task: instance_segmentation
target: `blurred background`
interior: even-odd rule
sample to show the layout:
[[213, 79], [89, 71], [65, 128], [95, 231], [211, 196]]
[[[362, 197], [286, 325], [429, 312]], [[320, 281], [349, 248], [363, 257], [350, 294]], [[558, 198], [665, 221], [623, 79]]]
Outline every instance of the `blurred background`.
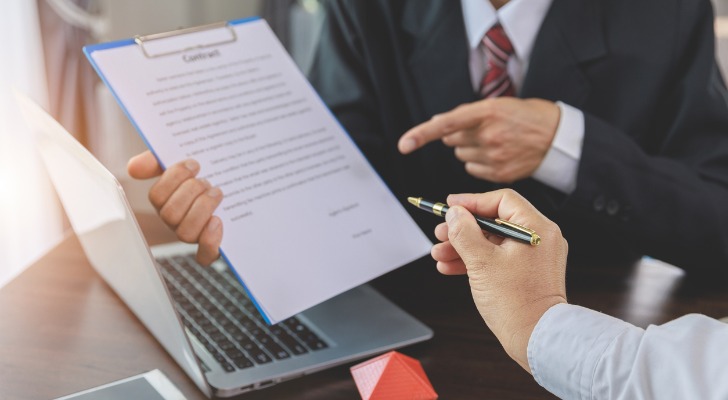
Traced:
[[[3, 0], [0, 4], [0, 37], [5, 37], [0, 65], [0, 288], [60, 241], [70, 231], [64, 215], [33, 146], [31, 139], [14, 101], [13, 89], [25, 93], [44, 107], [70, 132], [112, 171], [124, 187], [133, 207], [140, 212], [153, 211], [145, 196], [151, 182], [132, 181], [126, 174], [126, 163], [129, 157], [144, 150], [144, 144], [82, 54], [81, 48], [85, 45], [220, 21], [259, 15], [266, 19], [304, 73], [308, 70], [323, 18], [320, 0]], [[728, 65], [728, 0], [715, 0], [717, 49], [724, 76]]]

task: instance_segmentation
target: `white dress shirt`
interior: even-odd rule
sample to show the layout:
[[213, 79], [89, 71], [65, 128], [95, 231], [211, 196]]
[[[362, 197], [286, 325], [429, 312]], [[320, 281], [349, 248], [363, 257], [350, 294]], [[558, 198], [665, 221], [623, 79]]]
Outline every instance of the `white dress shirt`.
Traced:
[[618, 319], [575, 305], [561, 304], [553, 307], [544, 314], [534, 329], [528, 345], [528, 361], [534, 377], [539, 384], [560, 398], [573, 399], [728, 399], [728, 325], [703, 315], [693, 314], [684, 316], [660, 326], [650, 326], [645, 330]]
[[[532, 49], [540, 27], [553, 0], [512, 0], [497, 11], [488, 0], [461, 0], [464, 20], [470, 51], [470, 69], [472, 85], [475, 91], [479, 90], [480, 84], [487, 67], [486, 55], [480, 44], [485, 33], [499, 21], [514, 46], [515, 56], [510, 58], [507, 68], [509, 75], [517, 91], [521, 88], [527, 72]], [[576, 186], [577, 173], [582, 147], [584, 132], [584, 117], [581, 111], [561, 102], [557, 102], [560, 109], [560, 122], [550, 148], [541, 164], [534, 174], [533, 178], [566, 194], [572, 193]]]

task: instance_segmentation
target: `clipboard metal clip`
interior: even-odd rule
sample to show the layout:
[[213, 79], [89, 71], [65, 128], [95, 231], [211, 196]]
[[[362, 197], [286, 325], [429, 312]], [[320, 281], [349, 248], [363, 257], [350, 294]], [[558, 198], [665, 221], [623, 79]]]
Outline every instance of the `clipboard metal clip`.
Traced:
[[[134, 37], [134, 41], [141, 49], [146, 58], [154, 58], [177, 54], [192, 50], [213, 47], [237, 41], [237, 35], [231, 25], [227, 22], [223, 21], [194, 27], [187, 28], [161, 33]], [[203, 43], [174, 50], [168, 51], [156, 52], [150, 51], [149, 46], [153, 41], [170, 38], [175, 36], [212, 30], [226, 28], [229, 34], [229, 38], [217, 39], [207, 43]]]

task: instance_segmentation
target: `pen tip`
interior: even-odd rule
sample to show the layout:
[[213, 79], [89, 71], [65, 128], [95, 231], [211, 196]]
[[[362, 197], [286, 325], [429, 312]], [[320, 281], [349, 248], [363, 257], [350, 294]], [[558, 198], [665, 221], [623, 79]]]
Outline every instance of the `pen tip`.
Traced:
[[421, 198], [409, 197], [408, 198], [408, 202], [414, 205], [419, 207], [419, 205]]

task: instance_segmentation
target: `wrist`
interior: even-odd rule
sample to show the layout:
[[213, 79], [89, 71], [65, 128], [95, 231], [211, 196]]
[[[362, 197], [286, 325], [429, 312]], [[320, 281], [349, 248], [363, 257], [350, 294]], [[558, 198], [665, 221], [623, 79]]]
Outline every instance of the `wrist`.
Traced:
[[528, 363], [527, 350], [529, 341], [534, 330], [543, 315], [552, 307], [557, 304], [568, 303], [564, 297], [555, 295], [543, 298], [523, 306], [511, 314], [512, 316], [497, 336], [507, 354], [523, 368], [530, 373], [532, 372]]

